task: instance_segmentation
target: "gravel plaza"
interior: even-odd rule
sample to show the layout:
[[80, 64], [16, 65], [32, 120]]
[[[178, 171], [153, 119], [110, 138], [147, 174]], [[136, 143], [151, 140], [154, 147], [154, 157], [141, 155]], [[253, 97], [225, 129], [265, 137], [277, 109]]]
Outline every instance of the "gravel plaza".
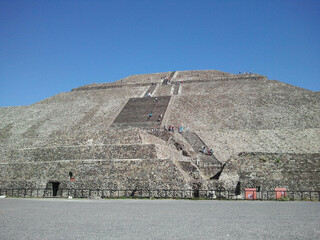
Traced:
[[11, 239], [319, 239], [320, 233], [320, 202], [313, 202], [239, 201], [219, 201], [165, 200], [81, 200], [75, 199], [71, 200], [61, 199], [0, 199], [0, 239], [6, 240]]

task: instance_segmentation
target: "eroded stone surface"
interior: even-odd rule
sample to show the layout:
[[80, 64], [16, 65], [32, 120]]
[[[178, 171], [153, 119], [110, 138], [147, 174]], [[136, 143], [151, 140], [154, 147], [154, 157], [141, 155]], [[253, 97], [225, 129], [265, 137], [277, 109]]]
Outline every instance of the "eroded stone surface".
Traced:
[[278, 153], [242, 153], [237, 156], [232, 158], [227, 162], [219, 180], [227, 189], [235, 186], [239, 182], [246, 187], [254, 187], [261, 186], [262, 190], [272, 191], [277, 187], [281, 186], [286, 188], [290, 191], [312, 191], [320, 188], [319, 176], [320, 172], [320, 153], [310, 154], [300, 154]]

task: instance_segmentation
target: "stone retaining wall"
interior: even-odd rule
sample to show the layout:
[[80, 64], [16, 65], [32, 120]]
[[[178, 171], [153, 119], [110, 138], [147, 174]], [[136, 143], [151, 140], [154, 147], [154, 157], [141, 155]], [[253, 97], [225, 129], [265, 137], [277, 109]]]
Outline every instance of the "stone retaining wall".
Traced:
[[[149, 159], [142, 160], [134, 160], [130, 159], [126, 160], [89, 160], [67, 161], [31, 163], [0, 164], [0, 188], [45, 188], [49, 182], [60, 182], [60, 188], [91, 189], [145, 189], [189, 189], [190, 185], [185, 179], [171, 160]], [[69, 171], [73, 172], [74, 181], [69, 181]]]
[[0, 162], [4, 163], [25, 162], [45, 162], [65, 160], [95, 159], [141, 159], [156, 158], [156, 152], [154, 144], [146, 144], [142, 145], [96, 145], [90, 146], [86, 145], [80, 146], [69, 146], [49, 148], [31, 148], [20, 150], [5, 150], [0, 152], [1, 160]]
[[291, 154], [285, 153], [281, 154], [275, 153], [242, 153], [227, 162], [219, 180], [228, 189], [235, 188], [238, 182], [240, 182], [242, 188], [249, 187], [255, 187], [259, 186], [263, 190], [273, 191], [277, 187], [284, 187], [291, 191], [320, 191], [320, 153], [310, 154]]

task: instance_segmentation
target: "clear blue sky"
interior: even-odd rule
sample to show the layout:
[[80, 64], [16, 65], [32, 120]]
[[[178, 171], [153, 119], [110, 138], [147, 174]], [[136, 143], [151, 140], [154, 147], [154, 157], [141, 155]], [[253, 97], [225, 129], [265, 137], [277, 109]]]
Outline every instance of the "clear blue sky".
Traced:
[[69, 91], [73, 88], [94, 82], [98, 83], [114, 81], [133, 74], [153, 73], [174, 70], [190, 70], [213, 69], [234, 73], [250, 71], [262, 74], [274, 79], [315, 91], [320, 91], [320, 0], [285, 0], [215, 0], [130, 0], [96, 1], [46, 0], [32, 1], [0, 0], [0, 106], [28, 105], [61, 92]]

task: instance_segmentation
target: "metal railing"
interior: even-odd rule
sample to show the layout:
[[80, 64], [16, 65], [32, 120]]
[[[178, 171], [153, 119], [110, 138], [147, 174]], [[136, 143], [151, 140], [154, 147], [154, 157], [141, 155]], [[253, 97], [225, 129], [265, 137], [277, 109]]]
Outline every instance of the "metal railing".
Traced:
[[278, 196], [276, 191], [264, 191], [256, 192], [254, 197], [251, 198], [247, 196], [244, 190], [237, 192], [234, 190], [223, 190], [219, 189], [203, 190], [194, 190], [190, 189], [186, 190], [177, 190], [157, 189], [153, 190], [145, 189], [74, 189], [40, 189], [23, 188], [19, 189], [0, 189], [0, 195], [5, 195], [6, 197], [27, 198], [66, 198], [70, 196], [74, 198], [138, 198], [161, 199], [185, 199], [230, 200], [280, 200], [293, 201], [297, 200], [304, 201], [320, 201], [320, 191], [285, 191], [284, 195], [280, 197]]

